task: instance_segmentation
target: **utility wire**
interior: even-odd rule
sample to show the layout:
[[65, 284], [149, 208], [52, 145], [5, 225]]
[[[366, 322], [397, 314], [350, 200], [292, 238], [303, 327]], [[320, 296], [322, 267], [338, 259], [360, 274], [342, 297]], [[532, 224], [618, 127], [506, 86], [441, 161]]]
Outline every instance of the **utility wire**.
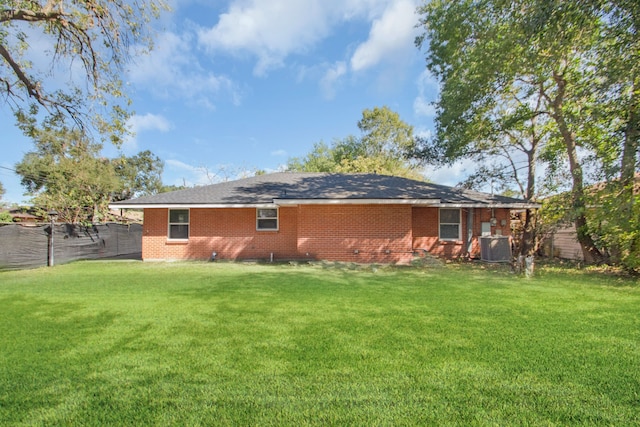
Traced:
[[2, 166], [0, 166], [0, 169], [2, 169], [10, 171], [15, 173], [22, 177], [31, 179], [35, 181], [41, 182], [45, 184], [49, 182], [44, 173], [36, 175], [30, 174], [20, 175], [17, 170], [8, 167]]

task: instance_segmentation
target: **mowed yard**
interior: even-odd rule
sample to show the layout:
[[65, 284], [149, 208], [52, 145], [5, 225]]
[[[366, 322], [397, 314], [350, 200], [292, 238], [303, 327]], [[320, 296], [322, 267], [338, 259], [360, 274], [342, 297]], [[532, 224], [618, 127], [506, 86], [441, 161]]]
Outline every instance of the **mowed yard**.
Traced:
[[534, 280], [521, 279], [503, 269], [460, 265], [426, 268], [384, 268], [313, 265], [260, 265], [204, 263], [80, 262], [51, 268], [0, 272], [0, 425], [520, 425], [640, 425], [640, 287], [636, 280], [596, 273], [540, 267]]

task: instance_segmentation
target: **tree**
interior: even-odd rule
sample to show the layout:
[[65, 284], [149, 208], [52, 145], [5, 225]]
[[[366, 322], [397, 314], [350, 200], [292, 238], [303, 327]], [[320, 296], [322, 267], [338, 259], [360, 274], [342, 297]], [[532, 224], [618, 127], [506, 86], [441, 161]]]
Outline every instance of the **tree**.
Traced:
[[163, 193], [170, 192], [174, 191], [181, 190], [188, 188], [189, 187], [184, 186], [174, 185], [164, 185], [159, 189], [158, 193]]
[[311, 152], [302, 158], [293, 158], [288, 160], [287, 169], [293, 171], [351, 173], [365, 172], [419, 178], [418, 163], [409, 161], [409, 155], [412, 151], [414, 145], [413, 128], [400, 119], [399, 115], [386, 107], [377, 107], [372, 110], [365, 109], [358, 124], [362, 134], [360, 138], [350, 135], [342, 139], [335, 140], [331, 147], [323, 142], [315, 143]]
[[[476, 133], [476, 137], [467, 142], [463, 156], [473, 159], [477, 165], [476, 170], [460, 183], [461, 187], [479, 190], [490, 185], [492, 193], [496, 191], [506, 195], [517, 196], [528, 201], [534, 201], [539, 195], [536, 173], [541, 162], [542, 154], [553, 135], [547, 119], [541, 114], [543, 102], [542, 94], [523, 91], [521, 87], [512, 87], [502, 93], [497, 93], [478, 114], [481, 126]], [[537, 217], [535, 209], [527, 209], [524, 215], [524, 224], [517, 252], [524, 257], [532, 256], [537, 248]], [[447, 145], [441, 145], [442, 140], [433, 141], [421, 139], [419, 143], [423, 159], [435, 163], [449, 163], [459, 158], [461, 154], [447, 152]], [[436, 157], [432, 154], [440, 152]]]
[[[421, 8], [425, 33], [417, 39], [418, 46], [428, 43], [427, 68], [442, 81], [442, 88], [437, 107], [437, 128], [436, 145], [422, 155], [437, 155], [449, 161], [473, 154], [477, 141], [499, 140], [506, 130], [491, 119], [491, 115], [505, 98], [515, 93], [527, 107], [540, 100], [538, 108], [532, 109], [520, 119], [522, 125], [536, 118], [545, 130], [545, 148], [538, 154], [550, 165], [550, 171], [561, 171], [560, 164], [566, 164], [570, 173], [571, 191], [571, 210], [586, 260], [598, 261], [603, 258], [587, 221], [587, 197], [585, 193], [585, 158], [593, 158], [601, 176], [608, 165], [626, 160], [627, 169], [637, 168], [637, 142], [626, 144], [614, 127], [636, 129], [637, 93], [637, 36], [629, 28], [632, 24], [637, 25], [637, 5], [626, 2], [535, 1], [531, 0], [510, 1], [496, 0], [449, 2], [435, 0]], [[632, 59], [622, 61], [607, 59], [616, 56], [615, 49], [630, 50]], [[602, 70], [602, 65], [615, 61], [617, 72], [613, 76]], [[517, 107], [504, 111], [506, 118], [518, 112]]]
[[373, 157], [382, 156], [391, 159], [395, 159], [403, 161], [407, 161], [408, 155], [414, 147], [413, 127], [409, 125], [400, 118], [399, 114], [385, 106], [383, 107], [376, 107], [372, 110], [366, 109], [362, 112], [362, 118], [357, 124], [362, 134], [361, 143], [365, 155]]
[[326, 143], [322, 142], [315, 143], [311, 151], [305, 156], [301, 158], [290, 158], [287, 163], [287, 170], [299, 172], [335, 172], [336, 169], [340, 162], [334, 149], [334, 147], [341, 142], [337, 141], [333, 143], [333, 147], [329, 147]]
[[130, 158], [121, 157], [112, 161], [99, 155], [103, 145], [91, 141], [86, 135], [77, 129], [70, 129], [56, 122], [42, 128], [34, 125], [31, 121], [23, 125], [34, 141], [35, 149], [25, 154], [21, 162], [16, 165], [16, 171], [21, 177], [21, 183], [33, 198], [31, 203], [45, 210], [54, 209], [59, 212], [60, 220], [71, 223], [88, 222], [97, 222], [107, 217], [109, 203], [114, 200], [119, 200], [139, 194], [151, 194], [160, 190], [161, 184], [158, 180], [162, 170], [162, 162], [148, 150]]
[[146, 150], [130, 157], [122, 156], [111, 161], [117, 175], [120, 179], [121, 183], [121, 188], [117, 193], [113, 195], [113, 200], [126, 200], [131, 198], [159, 193], [163, 187], [161, 177], [164, 165], [161, 159], [148, 150]]
[[593, 232], [600, 236], [603, 244], [615, 260], [629, 270], [640, 271], [640, 208], [638, 204], [638, 187], [637, 183], [638, 157], [640, 146], [640, 2], [617, 0], [608, 2], [594, 2], [604, 17], [602, 35], [596, 51], [598, 66], [593, 69], [594, 81], [598, 83], [584, 90], [591, 91], [602, 101], [592, 115], [609, 119], [612, 137], [597, 142], [595, 148], [601, 161], [600, 166], [608, 183], [596, 187], [590, 194], [593, 208], [591, 226]]
[[114, 170], [109, 161], [98, 156], [101, 147], [83, 137], [81, 131], [64, 128], [48, 128], [37, 132], [34, 139], [36, 150], [26, 153], [22, 161], [16, 165], [16, 171], [21, 177], [21, 182], [33, 199], [34, 205], [48, 210], [53, 209], [59, 212], [60, 220], [71, 223], [96, 221], [105, 210], [110, 200], [111, 192], [120, 185]]
[[[0, 211], [0, 223], [8, 223], [13, 222], [13, 218], [11, 214], [7, 211]], [[0, 185], [0, 201], [5, 192], [5, 190], [1, 182]], [[1, 208], [2, 204], [0, 204]]]
[[[131, 49], [144, 50], [151, 47], [148, 22], [166, 8], [164, 0], [150, 0], [139, 2], [129, 2], [101, 0], [83, 0], [71, 2], [60, 0], [48, 0], [44, 2], [26, 0], [14, 1], [1, 0], [0, 6], [0, 93], [17, 115], [37, 117], [40, 112], [40, 108], [44, 108], [49, 116], [57, 116], [58, 121], [68, 118], [83, 131], [94, 128], [102, 135], [107, 136], [118, 144], [120, 135], [124, 133], [127, 115], [121, 79], [122, 72], [131, 55]], [[45, 41], [51, 47], [44, 52], [49, 60], [49, 64], [38, 64], [39, 68], [34, 67], [32, 40]], [[73, 73], [73, 78], [60, 85], [64, 81], [69, 78], [69, 69], [74, 70], [77, 64], [81, 73]], [[111, 106], [110, 111], [106, 111], [106, 106]]]

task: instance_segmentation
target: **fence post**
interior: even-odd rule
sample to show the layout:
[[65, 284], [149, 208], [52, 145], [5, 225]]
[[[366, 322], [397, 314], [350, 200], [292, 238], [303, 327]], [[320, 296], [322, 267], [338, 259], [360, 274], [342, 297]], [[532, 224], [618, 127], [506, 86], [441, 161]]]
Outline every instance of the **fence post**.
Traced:
[[54, 229], [55, 221], [58, 215], [58, 211], [52, 210], [48, 212], [50, 220], [49, 246], [49, 250], [48, 265], [50, 267], [54, 266]]

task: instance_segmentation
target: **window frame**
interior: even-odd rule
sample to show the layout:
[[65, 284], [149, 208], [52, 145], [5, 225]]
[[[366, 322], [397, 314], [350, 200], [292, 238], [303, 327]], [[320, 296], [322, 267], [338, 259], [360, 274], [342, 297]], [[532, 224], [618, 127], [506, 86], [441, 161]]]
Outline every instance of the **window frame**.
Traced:
[[491, 223], [489, 222], [481, 222], [481, 236], [483, 237], [492, 235], [491, 228]]
[[[462, 224], [462, 214], [460, 208], [439, 208], [438, 229], [439, 236], [439, 240], [444, 241], [461, 241], [462, 237], [461, 238]], [[458, 211], [458, 222], [456, 223], [449, 222], [443, 223], [442, 220], [442, 210]], [[450, 225], [456, 225], [458, 229], [457, 237], [454, 238], [450, 237], [442, 237], [442, 226], [444, 225], [452, 226]]]
[[[190, 236], [190, 208], [168, 208], [168, 219], [167, 240], [172, 241], [188, 241]], [[171, 231], [173, 226], [177, 225], [186, 225], [187, 229], [187, 238], [181, 237], [172, 237]], [[171, 222], [171, 211], [187, 211], [187, 219], [186, 223], [184, 222]]]
[[[275, 207], [257, 207], [256, 210], [256, 231], [279, 231], [279, 208]], [[276, 222], [275, 228], [264, 228], [260, 226], [260, 220], [275, 220]], [[260, 211], [264, 210], [271, 210], [275, 211], [275, 217], [260, 217]]]

